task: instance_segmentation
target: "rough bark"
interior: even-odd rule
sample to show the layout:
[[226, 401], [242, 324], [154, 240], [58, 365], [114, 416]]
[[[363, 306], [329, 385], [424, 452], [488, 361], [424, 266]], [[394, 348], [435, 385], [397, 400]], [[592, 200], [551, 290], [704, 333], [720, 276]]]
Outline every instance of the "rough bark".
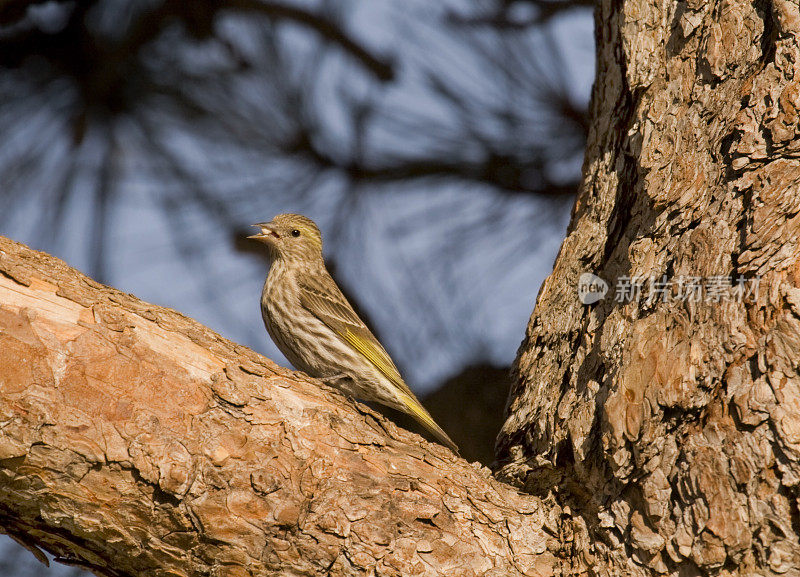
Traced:
[[494, 480], [486, 468], [470, 465], [439, 445], [430, 444], [307, 377], [289, 372], [247, 349], [227, 341], [188, 318], [95, 283], [58, 260], [0, 237], [0, 528], [33, 548], [41, 547], [66, 560], [109, 576], [380, 575], [551, 575], [570, 565], [571, 524], [562, 522], [557, 509]]
[[[797, 574], [800, 569], [800, 516], [797, 509], [800, 472], [800, 269], [798, 238], [800, 231], [800, 9], [796, 0], [599, 0], [597, 9], [598, 71], [592, 102], [593, 125], [584, 166], [584, 182], [554, 272], [543, 285], [517, 360], [517, 372], [506, 421], [497, 446], [501, 477], [535, 494], [550, 495], [584, 521], [598, 573], [636, 575], [750, 575]], [[646, 281], [643, 297], [631, 302], [615, 302], [615, 279], [638, 276], [645, 278], [716, 277], [761, 277], [758, 294], [738, 301], [730, 296], [715, 302], [655, 298]], [[581, 305], [576, 292], [579, 276], [588, 270], [611, 282], [611, 294], [594, 305]]]

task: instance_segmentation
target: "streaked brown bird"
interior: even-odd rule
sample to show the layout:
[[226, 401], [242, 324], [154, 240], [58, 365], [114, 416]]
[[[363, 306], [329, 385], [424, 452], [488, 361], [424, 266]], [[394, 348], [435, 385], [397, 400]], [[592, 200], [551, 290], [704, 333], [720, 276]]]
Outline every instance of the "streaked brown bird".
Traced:
[[269, 248], [272, 263], [262, 292], [261, 311], [267, 329], [273, 341], [295, 368], [336, 387], [347, 395], [383, 404], [409, 414], [446, 446], [458, 454], [458, 447], [437, 424], [408, 387], [386, 351], [351, 306], [327, 270], [322, 255], [322, 236], [316, 224], [305, 216], [294, 214], [280, 214], [270, 222], [258, 223], [260, 233], [248, 237], [265, 243]]

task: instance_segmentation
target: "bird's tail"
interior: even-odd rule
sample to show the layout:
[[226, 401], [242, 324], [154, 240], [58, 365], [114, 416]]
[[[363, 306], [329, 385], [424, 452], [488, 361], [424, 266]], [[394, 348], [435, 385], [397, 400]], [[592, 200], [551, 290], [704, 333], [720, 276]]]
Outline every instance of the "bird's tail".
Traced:
[[458, 447], [438, 425], [427, 411], [416, 398], [401, 391], [397, 392], [403, 405], [402, 409], [416, 420], [427, 430], [437, 438], [441, 443], [449, 448], [458, 455], [460, 455]]

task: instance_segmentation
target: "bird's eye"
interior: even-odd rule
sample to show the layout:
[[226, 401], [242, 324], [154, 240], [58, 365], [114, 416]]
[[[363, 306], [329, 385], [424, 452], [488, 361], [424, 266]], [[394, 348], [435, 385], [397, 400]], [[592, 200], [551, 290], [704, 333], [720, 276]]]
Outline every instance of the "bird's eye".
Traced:
[[300, 232], [299, 230], [295, 229], [294, 228], [291, 232], [291, 235], [294, 237], [299, 237], [301, 233]]

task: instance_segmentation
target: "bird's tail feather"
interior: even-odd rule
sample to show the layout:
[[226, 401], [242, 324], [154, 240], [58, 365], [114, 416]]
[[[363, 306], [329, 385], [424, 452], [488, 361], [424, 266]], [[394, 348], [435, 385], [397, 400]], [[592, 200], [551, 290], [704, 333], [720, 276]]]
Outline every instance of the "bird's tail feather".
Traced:
[[417, 399], [401, 391], [397, 391], [405, 411], [413, 417], [426, 429], [438, 439], [443, 444], [449, 448], [458, 455], [460, 455], [458, 447], [438, 425], [433, 419], [426, 409], [421, 405]]

